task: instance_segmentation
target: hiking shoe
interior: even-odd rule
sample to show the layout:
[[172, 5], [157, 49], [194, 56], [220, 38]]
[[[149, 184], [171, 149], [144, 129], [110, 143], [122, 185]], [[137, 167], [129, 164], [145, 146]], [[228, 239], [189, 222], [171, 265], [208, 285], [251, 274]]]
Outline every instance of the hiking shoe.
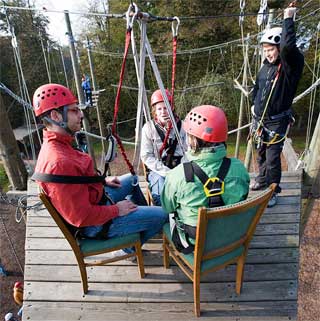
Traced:
[[265, 189], [267, 188], [267, 184], [265, 183], [260, 183], [256, 181], [254, 182], [251, 184], [250, 183], [250, 188], [252, 191], [256, 191], [260, 190]]
[[268, 203], [267, 207], [269, 208], [275, 206], [277, 203], [278, 198], [277, 193], [273, 193], [273, 194]]

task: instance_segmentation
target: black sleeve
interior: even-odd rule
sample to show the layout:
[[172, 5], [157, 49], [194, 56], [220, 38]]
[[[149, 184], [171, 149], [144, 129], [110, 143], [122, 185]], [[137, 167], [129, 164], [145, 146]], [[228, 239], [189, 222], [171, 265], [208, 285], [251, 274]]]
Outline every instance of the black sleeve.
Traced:
[[296, 37], [293, 18], [288, 18], [283, 20], [282, 32], [280, 44], [280, 55], [282, 63], [286, 64], [294, 70], [299, 70], [303, 68], [304, 62], [303, 54], [299, 50], [296, 45]]
[[257, 93], [259, 89], [259, 72], [256, 78], [253, 90], [251, 94], [250, 101], [251, 101], [251, 105], [255, 104], [254, 103], [255, 98]]

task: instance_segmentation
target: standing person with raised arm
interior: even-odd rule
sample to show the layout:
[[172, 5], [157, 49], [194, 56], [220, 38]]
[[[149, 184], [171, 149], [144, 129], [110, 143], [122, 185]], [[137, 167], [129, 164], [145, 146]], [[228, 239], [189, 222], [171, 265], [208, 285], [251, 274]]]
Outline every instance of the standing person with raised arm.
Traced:
[[296, 7], [290, 6], [284, 10], [284, 18], [282, 28], [274, 28], [268, 29], [262, 37], [260, 42], [263, 48], [265, 59], [257, 77], [253, 92], [253, 124], [251, 129], [251, 133], [257, 145], [258, 151], [258, 155], [257, 160], [259, 168], [259, 173], [254, 183], [250, 186], [252, 190], [260, 190], [265, 188], [273, 183], [277, 184], [276, 190], [269, 202], [268, 207], [271, 207], [277, 204], [277, 196], [281, 191], [280, 183], [281, 177], [281, 154], [284, 142], [293, 119], [291, 106], [300, 79], [302, 74], [304, 63], [304, 58], [302, 54], [296, 46], [296, 36], [294, 26], [294, 18], [296, 11]]

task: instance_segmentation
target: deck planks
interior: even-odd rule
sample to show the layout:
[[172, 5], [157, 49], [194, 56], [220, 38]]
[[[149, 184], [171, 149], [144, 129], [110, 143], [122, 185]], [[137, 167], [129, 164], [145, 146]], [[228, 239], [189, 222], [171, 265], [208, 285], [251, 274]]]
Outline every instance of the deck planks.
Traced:
[[[146, 274], [145, 279], [140, 279], [136, 265], [128, 261], [115, 262], [107, 266], [88, 268], [89, 286], [89, 293], [83, 297], [78, 267], [72, 251], [46, 210], [36, 211], [31, 210], [28, 214], [26, 237], [25, 282], [23, 320], [33, 321], [42, 320], [117, 320], [171, 320], [195, 320], [193, 313], [193, 297], [192, 284], [175, 264], [166, 270], [162, 266], [161, 238], [156, 238], [143, 247], [150, 251], [144, 255]], [[271, 209], [267, 209], [258, 226], [249, 251], [245, 268], [243, 290], [240, 296], [235, 295], [235, 266], [232, 265], [223, 270], [208, 274], [201, 281], [201, 315], [211, 320], [228, 321], [242, 320], [253, 321], [267, 321], [296, 320], [297, 310], [297, 294], [301, 181], [300, 173], [283, 173], [282, 184], [283, 191], [280, 195], [278, 205]], [[36, 195], [37, 189], [35, 183], [30, 183], [29, 194]], [[35, 203], [39, 200], [35, 197], [30, 201]]]

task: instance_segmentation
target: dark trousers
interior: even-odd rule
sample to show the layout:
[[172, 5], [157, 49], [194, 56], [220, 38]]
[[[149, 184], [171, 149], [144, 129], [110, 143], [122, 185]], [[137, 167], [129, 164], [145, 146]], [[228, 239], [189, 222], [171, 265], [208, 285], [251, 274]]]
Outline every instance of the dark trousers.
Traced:
[[279, 185], [281, 178], [281, 154], [283, 146], [283, 140], [282, 142], [275, 144], [270, 145], [262, 144], [258, 151], [257, 161], [259, 168], [259, 173], [257, 177], [256, 176], [256, 181], [262, 184], [267, 184], [268, 187], [271, 183], [276, 183], [277, 185], [275, 192], [280, 194], [281, 190]]
[[[281, 154], [283, 147], [284, 143], [284, 139], [283, 139], [287, 132], [288, 126], [291, 120], [291, 116], [285, 116], [279, 120], [273, 121], [264, 121], [264, 127], [262, 133], [261, 139], [265, 142], [271, 142], [271, 144], [262, 143], [258, 150], [257, 162], [259, 167], [259, 173], [255, 180], [261, 184], [265, 184], [268, 186], [273, 183], [277, 184], [275, 191], [276, 193], [280, 193], [281, 189], [279, 185], [281, 178]], [[269, 134], [272, 133], [277, 133], [278, 136], [275, 137]], [[272, 144], [273, 140], [277, 141], [282, 140], [278, 143]]]

